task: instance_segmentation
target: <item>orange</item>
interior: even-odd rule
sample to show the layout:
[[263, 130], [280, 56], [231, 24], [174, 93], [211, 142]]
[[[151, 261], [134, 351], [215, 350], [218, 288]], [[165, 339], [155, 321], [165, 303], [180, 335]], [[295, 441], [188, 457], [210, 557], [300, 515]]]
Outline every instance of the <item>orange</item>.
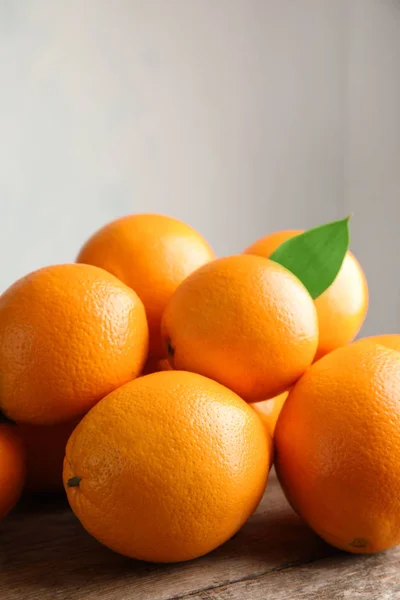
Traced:
[[19, 498], [23, 487], [25, 474], [25, 454], [23, 445], [15, 426], [11, 425], [0, 424], [0, 518], [3, 518], [14, 506]]
[[276, 425], [278, 418], [289, 392], [284, 392], [274, 398], [250, 404], [251, 406], [258, 414], [265, 425], [269, 434], [273, 437], [275, 430]]
[[112, 393], [91, 410], [74, 431], [68, 443], [64, 465], [64, 482], [71, 507], [89, 533], [113, 550], [133, 558], [155, 562], [171, 562], [188, 560], [209, 552], [230, 538], [245, 522], [255, 509], [263, 494], [268, 474], [270, 458], [270, 439], [256, 413], [231, 391], [211, 380], [188, 372], [166, 371], [139, 378]]
[[80, 251], [77, 261], [94, 265], [104, 268], [136, 291], [145, 306], [150, 332], [150, 354], [157, 359], [166, 355], [160, 335], [160, 325], [163, 312], [168, 301], [180, 283], [196, 269], [214, 258], [214, 253], [202, 236], [189, 226], [173, 218], [154, 214], [134, 214], [111, 222], [94, 234]]
[[72, 419], [84, 413], [109, 392], [137, 376], [142, 370], [147, 355], [148, 331], [143, 304], [134, 292], [113, 276], [99, 268], [86, 265], [66, 264], [42, 268], [24, 277], [11, 286], [0, 298], [0, 363], [1, 383], [0, 408], [11, 420], [35, 424], [52, 424]]
[[[359, 331], [365, 319], [368, 307], [368, 288], [364, 273], [360, 265], [352, 253], [348, 251], [340, 270], [333, 284], [320, 296], [315, 301], [319, 324], [319, 344], [316, 358], [319, 358], [337, 348], [346, 345], [353, 340]], [[268, 258], [276, 248], [280, 246], [283, 242], [299, 234], [302, 230], [289, 230], [276, 232], [260, 239], [246, 249], [244, 253], [262, 256]]]
[[365, 338], [360, 339], [357, 343], [367, 341], [369, 341], [385, 346], [394, 350], [400, 351], [400, 334], [383, 334], [381, 335], [373, 336]]
[[25, 485], [26, 490], [34, 492], [55, 492], [63, 490], [62, 471], [66, 445], [71, 434], [80, 420], [76, 419], [74, 421], [48, 426], [27, 425], [23, 424], [18, 425], [18, 430], [25, 446], [27, 459], [27, 469]]
[[294, 508], [317, 533], [328, 542], [341, 549], [358, 553], [376, 552], [400, 543], [400, 353], [367, 340], [334, 351], [315, 363], [295, 385], [285, 403], [278, 421], [275, 433], [276, 452], [275, 465], [281, 482], [288, 498]]
[[164, 358], [165, 359], [157, 359], [149, 357], [145, 364], [144, 369], [143, 367], [142, 375], [145, 375], [161, 371], [170, 370], [172, 369], [169, 363], [168, 359]]
[[196, 372], [216, 380], [231, 389], [248, 402], [254, 402], [273, 397], [288, 389], [302, 374], [313, 361], [318, 343], [318, 329], [316, 311], [310, 295], [301, 282], [290, 272], [278, 264], [263, 258], [247, 255], [238, 255], [217, 260], [202, 267], [186, 279], [177, 290], [167, 306], [163, 320], [163, 336], [170, 355], [169, 359], [174, 368]]

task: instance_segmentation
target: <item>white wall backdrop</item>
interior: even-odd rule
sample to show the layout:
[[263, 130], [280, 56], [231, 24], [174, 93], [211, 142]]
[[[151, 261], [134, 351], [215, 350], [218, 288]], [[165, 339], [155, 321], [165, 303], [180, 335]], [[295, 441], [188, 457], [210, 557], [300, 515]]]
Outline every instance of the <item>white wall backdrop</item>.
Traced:
[[400, 0], [112, 0], [0, 0], [0, 291], [24, 273], [49, 263], [73, 260], [82, 242], [92, 231], [111, 218], [135, 211], [159, 211], [188, 221], [207, 236], [219, 254], [240, 251], [255, 238], [279, 228], [312, 226], [354, 211], [352, 246], [366, 270], [371, 290], [371, 309], [364, 333], [400, 330]]

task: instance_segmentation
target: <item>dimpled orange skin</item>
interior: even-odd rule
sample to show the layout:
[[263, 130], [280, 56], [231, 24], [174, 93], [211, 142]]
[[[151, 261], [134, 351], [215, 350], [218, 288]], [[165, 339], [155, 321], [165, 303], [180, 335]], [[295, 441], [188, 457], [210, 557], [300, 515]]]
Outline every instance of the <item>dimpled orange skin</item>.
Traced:
[[[332, 285], [320, 296], [314, 301], [317, 310], [319, 325], [319, 344], [316, 356], [317, 359], [337, 348], [346, 345], [353, 340], [359, 331], [366, 317], [368, 306], [368, 286], [363, 270], [352, 253], [348, 251], [340, 271]], [[288, 230], [286, 231], [279, 231], [261, 238], [245, 250], [245, 254], [252, 254], [268, 258], [274, 250], [287, 240], [301, 233], [301, 230]]]
[[2, 519], [14, 506], [18, 500], [23, 488], [25, 473], [25, 452], [24, 447], [15, 426], [10, 425], [0, 424], [0, 519]]
[[215, 258], [214, 253], [204, 238], [190, 226], [173, 218], [152, 214], [134, 214], [111, 222], [94, 234], [80, 251], [77, 262], [91, 264], [104, 268], [136, 291], [145, 306], [150, 332], [150, 355], [155, 358], [165, 357], [165, 349], [162, 343], [160, 332], [162, 314], [168, 301], [180, 283], [197, 268]]
[[42, 493], [63, 491], [63, 484], [62, 475], [66, 444], [69, 438], [80, 419], [75, 420], [55, 425], [47, 426], [43, 426], [20, 424], [18, 426], [18, 431], [26, 449], [27, 465], [25, 484], [25, 489], [30, 492], [37, 492]]
[[317, 533], [329, 543], [341, 549], [356, 553], [373, 553], [400, 543], [400, 354], [396, 351], [366, 340], [337, 350], [316, 362], [295, 385], [284, 405], [275, 430], [275, 467], [288, 499], [294, 508]]
[[250, 405], [257, 413], [265, 425], [270, 436], [273, 437], [274, 435], [276, 424], [280, 413], [288, 395], [288, 392], [284, 392], [274, 398], [254, 403]]
[[[64, 483], [72, 509], [88, 532], [113, 550], [133, 558], [154, 562], [172, 562], [189, 560], [209, 552], [229, 539], [246, 521], [257, 506], [263, 494], [268, 474], [271, 450], [269, 437], [256, 413], [234, 393], [215, 382], [195, 374], [175, 371], [166, 371], [141, 377], [115, 391], [97, 405], [80, 423], [68, 442], [64, 470]], [[80, 477], [79, 486], [68, 487], [68, 480]]]
[[91, 265], [65, 264], [42, 268], [24, 277], [11, 286], [0, 298], [0, 366], [1, 380], [0, 409], [13, 421], [42, 425], [66, 421], [83, 414], [109, 392], [137, 376], [141, 371], [147, 356], [148, 342], [148, 330], [143, 304], [134, 292], [112, 275]]
[[231, 389], [248, 402], [255, 402], [276, 396], [289, 388], [303, 373], [313, 361], [318, 343], [318, 329], [316, 311], [311, 297], [301, 282], [290, 272], [274, 262], [256, 256], [238, 255], [217, 260], [202, 267], [186, 279], [177, 290], [167, 306], [163, 319], [163, 335], [166, 347], [170, 348], [170, 362], [173, 368], [196, 372], [216, 380]]

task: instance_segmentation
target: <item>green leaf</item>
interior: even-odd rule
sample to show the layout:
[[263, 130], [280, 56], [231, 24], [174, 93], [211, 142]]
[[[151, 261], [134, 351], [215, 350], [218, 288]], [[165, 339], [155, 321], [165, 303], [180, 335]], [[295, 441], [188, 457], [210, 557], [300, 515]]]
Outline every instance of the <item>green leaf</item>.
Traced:
[[284, 242], [271, 254], [270, 259], [284, 266], [300, 279], [309, 292], [313, 299], [321, 295], [334, 281], [340, 269], [349, 246], [350, 237], [349, 232], [349, 217], [313, 228]]

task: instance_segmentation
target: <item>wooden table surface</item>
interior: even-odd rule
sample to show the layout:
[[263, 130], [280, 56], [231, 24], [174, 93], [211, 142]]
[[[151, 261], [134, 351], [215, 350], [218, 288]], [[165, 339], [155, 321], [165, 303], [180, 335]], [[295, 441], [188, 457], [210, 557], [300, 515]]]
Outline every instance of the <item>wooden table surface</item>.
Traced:
[[388, 600], [400, 598], [399, 548], [373, 556], [354, 556], [336, 551], [317, 537], [291, 510], [283, 496], [273, 473], [265, 497], [256, 513], [238, 534], [222, 547], [207, 556], [191, 562], [172, 565], [154, 565], [131, 560], [109, 551], [86, 533], [70, 511], [64, 498], [30, 498], [23, 500], [19, 508], [0, 524], [0, 600], [186, 600], [250, 600], [337, 599]]

